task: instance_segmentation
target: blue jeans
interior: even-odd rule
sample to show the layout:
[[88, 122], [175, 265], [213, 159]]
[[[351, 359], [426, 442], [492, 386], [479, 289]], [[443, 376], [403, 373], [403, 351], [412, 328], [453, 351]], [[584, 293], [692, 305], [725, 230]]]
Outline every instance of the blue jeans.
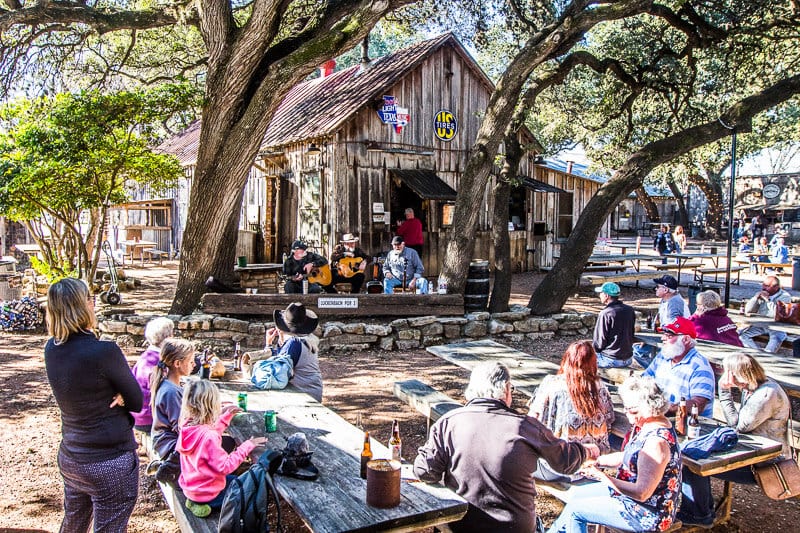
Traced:
[[715, 517], [714, 501], [711, 486], [711, 477], [742, 484], [755, 484], [756, 482], [750, 466], [711, 476], [699, 476], [686, 467], [682, 468], [682, 498], [679, 512], [684, 519], [688, 519], [693, 523], [712, 523]]
[[646, 369], [657, 355], [657, 348], [646, 344], [635, 343], [633, 346], [633, 357], [642, 367]]
[[600, 524], [627, 531], [644, 531], [645, 529], [641, 523], [627, 521], [622, 515], [629, 515], [620, 500], [610, 496], [608, 486], [603, 483], [597, 482], [580, 486], [572, 489], [573, 495], [547, 533], [588, 533], [588, 524]]
[[626, 367], [630, 366], [631, 362], [631, 358], [625, 360], [621, 360], [606, 356], [606, 355], [601, 352], [597, 352], [597, 364], [598, 368], [617, 368]]
[[774, 354], [780, 347], [782, 342], [788, 335], [784, 332], [769, 330], [765, 328], [757, 326], [749, 326], [742, 331], [739, 335], [740, 339], [744, 346], [756, 349], [761, 349], [755, 342], [753, 338], [759, 335], [765, 334], [769, 334], [769, 340], [767, 344], [763, 349]]
[[226, 484], [224, 488], [216, 497], [211, 500], [207, 502], [195, 502], [200, 504], [204, 503], [210, 506], [214, 510], [219, 510], [221, 507], [228, 488], [231, 484], [238, 476], [229, 473], [226, 477]]
[[[392, 294], [394, 288], [402, 285], [402, 280], [394, 277], [392, 279], [384, 278], [383, 282], [384, 290], [384, 294]], [[416, 282], [414, 292], [418, 289], [421, 289], [421, 294], [428, 294], [428, 284], [427, 279], [423, 278], [418, 278]], [[412, 282], [408, 279], [408, 283]]]

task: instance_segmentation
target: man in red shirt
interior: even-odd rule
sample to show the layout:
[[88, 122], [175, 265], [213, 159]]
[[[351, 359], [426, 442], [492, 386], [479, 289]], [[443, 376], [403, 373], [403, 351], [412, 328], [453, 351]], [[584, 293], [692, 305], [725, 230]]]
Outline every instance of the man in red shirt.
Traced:
[[405, 208], [405, 221], [398, 221], [396, 234], [403, 237], [405, 245], [417, 251], [418, 255], [422, 258], [423, 234], [422, 224], [420, 219], [415, 218], [413, 208]]

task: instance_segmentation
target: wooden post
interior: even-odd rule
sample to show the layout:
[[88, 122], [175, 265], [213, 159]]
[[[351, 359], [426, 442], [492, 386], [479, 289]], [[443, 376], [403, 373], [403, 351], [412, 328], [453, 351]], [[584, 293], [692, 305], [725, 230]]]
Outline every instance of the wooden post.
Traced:
[[636, 253], [639, 254], [641, 253], [641, 237], [639, 234], [636, 239]]

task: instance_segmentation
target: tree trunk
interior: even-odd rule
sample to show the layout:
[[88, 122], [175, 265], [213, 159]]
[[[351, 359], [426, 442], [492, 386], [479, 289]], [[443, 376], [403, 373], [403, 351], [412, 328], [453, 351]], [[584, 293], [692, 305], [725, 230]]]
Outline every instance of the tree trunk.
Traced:
[[668, 186], [674, 197], [678, 207], [678, 225], [681, 225], [686, 232], [689, 228], [688, 215], [684, 198], [684, 192], [680, 191], [679, 186], [673, 181], [671, 180], [667, 182]]
[[522, 156], [522, 149], [516, 136], [516, 119], [511, 126], [511, 132], [506, 134], [504, 141], [505, 152], [505, 160], [493, 192], [495, 206], [492, 221], [492, 234], [494, 246], [494, 279], [489, 306], [489, 312], [507, 312], [511, 293], [512, 271], [510, 256], [510, 239], [508, 227], [509, 217], [509, 207], [511, 184], [518, 182], [517, 178], [520, 160]]
[[715, 180], [712, 174], [707, 179], [697, 174], [690, 174], [689, 179], [690, 183], [696, 185], [706, 197], [708, 206], [706, 212], [705, 231], [705, 235], [713, 239], [718, 239], [721, 235], [722, 218], [724, 209], [722, 192], [719, 181]]
[[532, 295], [529, 304], [532, 314], [541, 315], [559, 312], [577, 284], [603, 223], [620, 201], [642, 184], [642, 180], [655, 167], [703, 145], [725, 137], [731, 133], [723, 124], [732, 124], [741, 134], [752, 130], [752, 119], [755, 115], [788, 99], [800, 91], [800, 75], [781, 81], [757, 94], [736, 102], [718, 119], [678, 132], [663, 139], [649, 143], [628, 158], [626, 162], [589, 202], [580, 216], [563, 250], [561, 257]]
[[648, 220], [654, 223], [658, 223], [662, 221], [656, 204], [647, 193], [643, 185], [636, 187], [635, 191], [638, 201], [644, 208]]

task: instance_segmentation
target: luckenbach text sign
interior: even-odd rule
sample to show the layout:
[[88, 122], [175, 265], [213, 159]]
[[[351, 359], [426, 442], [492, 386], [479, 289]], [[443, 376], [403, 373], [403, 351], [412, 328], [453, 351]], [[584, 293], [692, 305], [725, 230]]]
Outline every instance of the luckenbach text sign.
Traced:
[[347, 298], [325, 297], [319, 297], [317, 303], [317, 307], [320, 309], [358, 309], [358, 298]]

